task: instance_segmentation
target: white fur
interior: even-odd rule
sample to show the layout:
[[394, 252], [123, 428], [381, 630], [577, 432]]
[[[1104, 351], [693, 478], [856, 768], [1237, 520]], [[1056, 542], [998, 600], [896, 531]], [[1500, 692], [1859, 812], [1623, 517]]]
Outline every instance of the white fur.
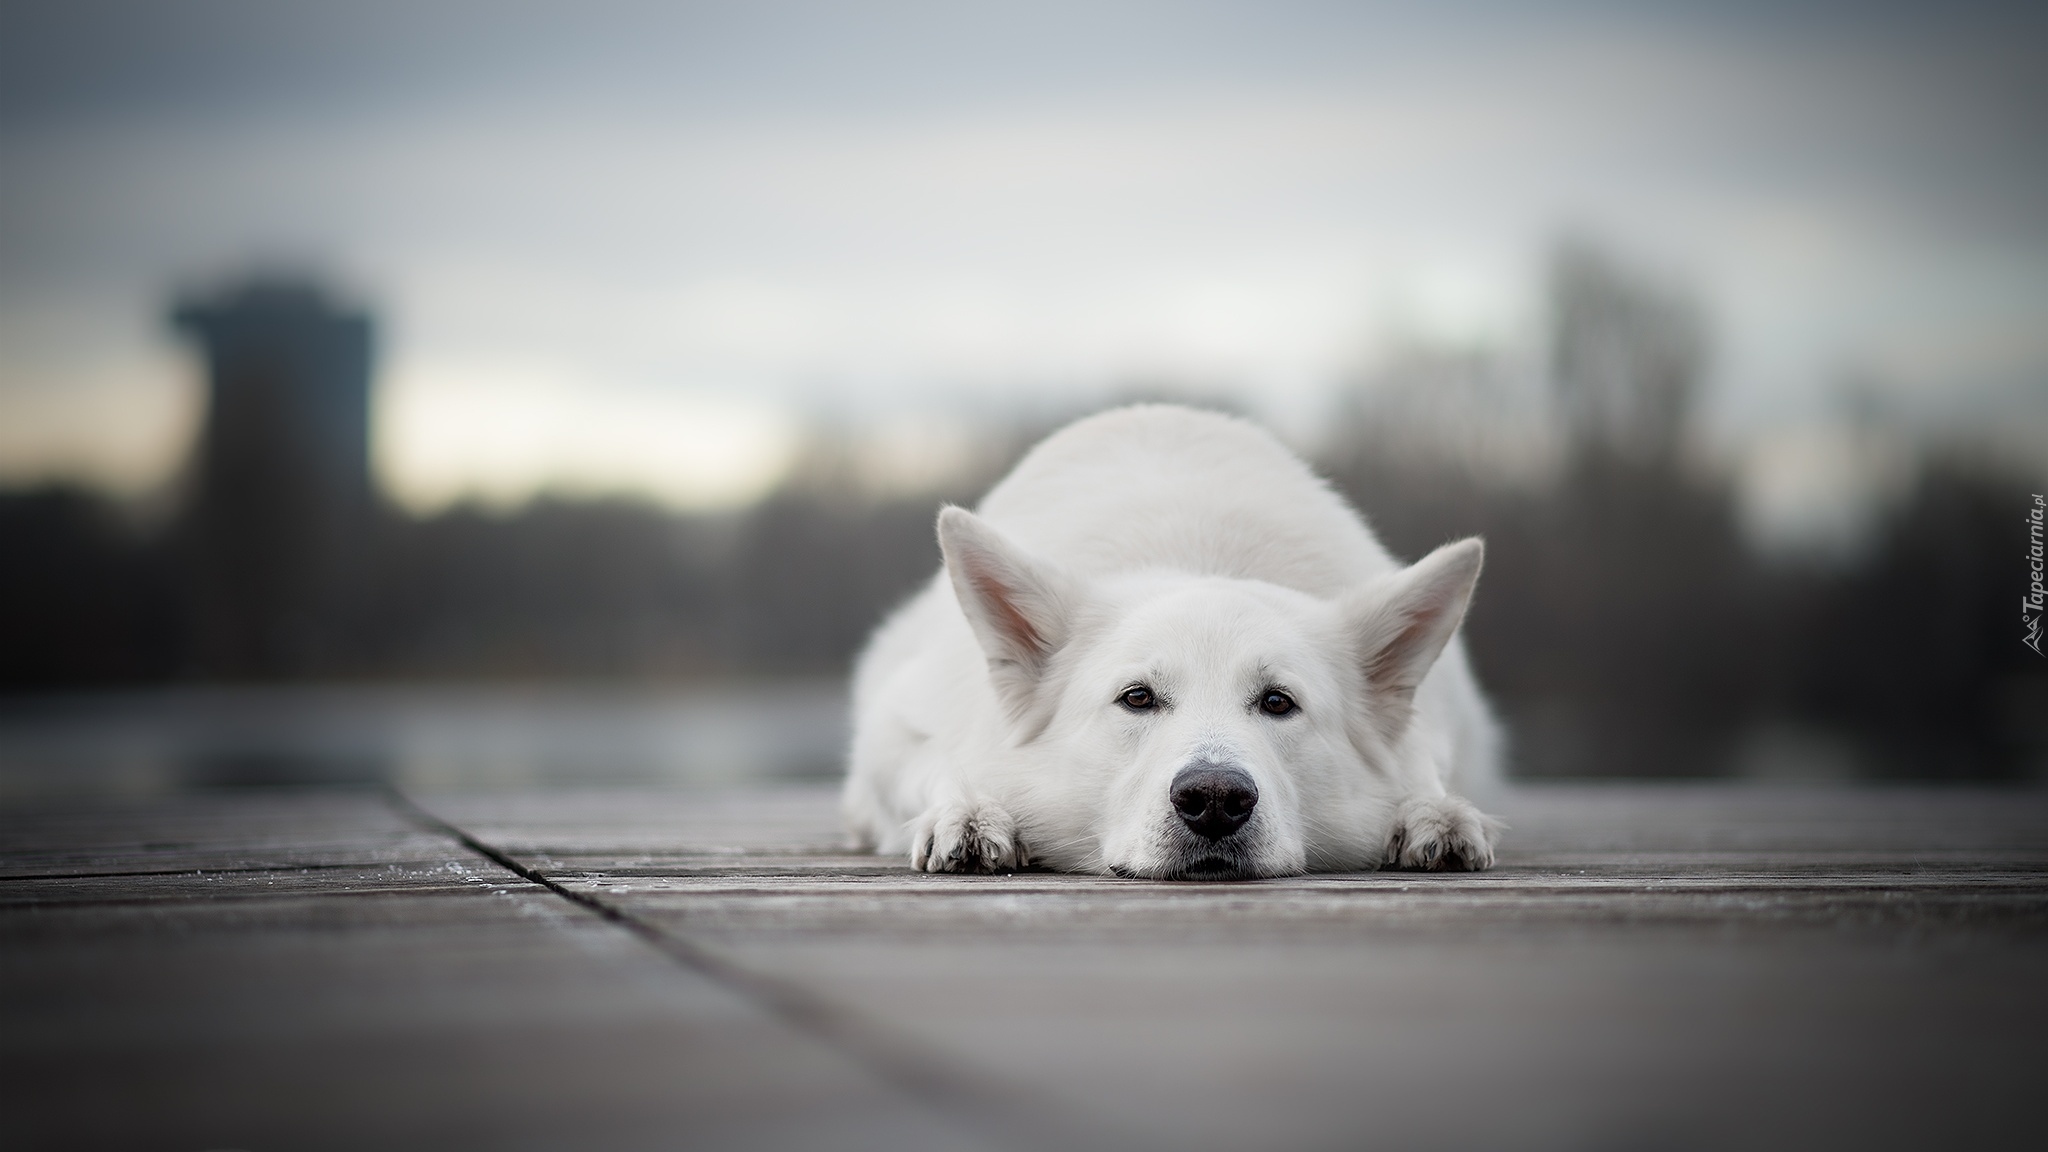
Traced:
[[[853, 740], [843, 808], [855, 841], [930, 871], [1005, 869], [1035, 863], [1059, 869], [1167, 878], [1214, 867], [1239, 876], [1376, 867], [1489, 867], [1497, 826], [1459, 796], [1498, 780], [1498, 733], [1456, 636], [1481, 560], [1477, 540], [1448, 545], [1406, 570], [1396, 563], [1341, 498], [1268, 434], [1238, 419], [1169, 406], [1138, 406], [1083, 419], [1042, 442], [982, 501], [978, 516], [949, 507], [938, 521], [946, 567], [876, 632], [855, 671]], [[1184, 828], [1168, 797], [1174, 774], [1198, 759], [1248, 772], [1259, 794], [1249, 822], [1214, 846]], [[1291, 692], [1299, 710], [1276, 718], [1257, 705], [1269, 686]], [[1136, 712], [1118, 701], [1130, 684], [1150, 686], [1161, 705]]]

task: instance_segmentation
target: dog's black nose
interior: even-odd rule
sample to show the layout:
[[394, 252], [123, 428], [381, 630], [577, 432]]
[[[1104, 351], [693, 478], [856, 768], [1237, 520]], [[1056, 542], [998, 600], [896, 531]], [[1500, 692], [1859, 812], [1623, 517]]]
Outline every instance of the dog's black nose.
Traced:
[[1172, 781], [1170, 796], [1173, 806], [1187, 827], [1208, 840], [1219, 840], [1232, 834], [1248, 821], [1257, 803], [1258, 791], [1251, 777], [1240, 769], [1199, 762], [1182, 769]]

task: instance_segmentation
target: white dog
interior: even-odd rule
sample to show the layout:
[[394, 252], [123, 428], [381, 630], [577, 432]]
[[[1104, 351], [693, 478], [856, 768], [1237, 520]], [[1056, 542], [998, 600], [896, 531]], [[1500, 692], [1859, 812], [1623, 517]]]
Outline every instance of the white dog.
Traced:
[[1159, 878], [1274, 876], [1312, 870], [1490, 867], [1496, 826], [1456, 793], [1497, 777], [1498, 734], [1456, 636], [1482, 564], [1480, 540], [1453, 543], [1402, 569], [1341, 498], [1268, 434], [1239, 419], [1169, 406], [1138, 406], [1083, 419], [1040, 443], [972, 512], [947, 506], [936, 523], [945, 566], [932, 583], [879, 629], [858, 664], [845, 814], [856, 841], [928, 871], [987, 871], [1037, 864], [1059, 869]]

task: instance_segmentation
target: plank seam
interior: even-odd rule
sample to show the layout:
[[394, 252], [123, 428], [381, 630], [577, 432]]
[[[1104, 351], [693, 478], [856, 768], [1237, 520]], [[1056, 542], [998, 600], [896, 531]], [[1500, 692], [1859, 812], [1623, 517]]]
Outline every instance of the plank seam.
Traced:
[[992, 1116], [1000, 1119], [1006, 1145], [1028, 1148], [1094, 1146], [1101, 1134], [1051, 1130], [1053, 1110], [1018, 1098], [1016, 1094], [967, 1075], [910, 1041], [889, 1034], [799, 985], [747, 969], [594, 896], [572, 889], [428, 810], [394, 788], [391, 801], [401, 813], [428, 828], [448, 836], [518, 876], [640, 937], [675, 963], [727, 988], [786, 1024], [827, 1044], [921, 1103], [983, 1131]]

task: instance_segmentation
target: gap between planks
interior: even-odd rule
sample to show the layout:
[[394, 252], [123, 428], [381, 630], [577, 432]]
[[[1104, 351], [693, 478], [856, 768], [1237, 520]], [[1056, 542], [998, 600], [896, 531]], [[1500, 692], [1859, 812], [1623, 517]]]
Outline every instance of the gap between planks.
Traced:
[[[426, 809], [395, 788], [387, 793], [396, 812], [427, 830], [445, 835], [525, 880], [632, 933], [681, 966], [710, 979], [801, 1032], [823, 1042], [918, 1101], [984, 1132], [992, 1117], [997, 1123], [1000, 1144], [1019, 1148], [1090, 1147], [1101, 1143], [1103, 1133], [1061, 1122], [1062, 1110], [965, 1070], [915, 1042], [835, 1004], [797, 983], [747, 969], [591, 894], [572, 889]], [[1119, 1134], [1119, 1145], [1130, 1147], [1144, 1144]]]

